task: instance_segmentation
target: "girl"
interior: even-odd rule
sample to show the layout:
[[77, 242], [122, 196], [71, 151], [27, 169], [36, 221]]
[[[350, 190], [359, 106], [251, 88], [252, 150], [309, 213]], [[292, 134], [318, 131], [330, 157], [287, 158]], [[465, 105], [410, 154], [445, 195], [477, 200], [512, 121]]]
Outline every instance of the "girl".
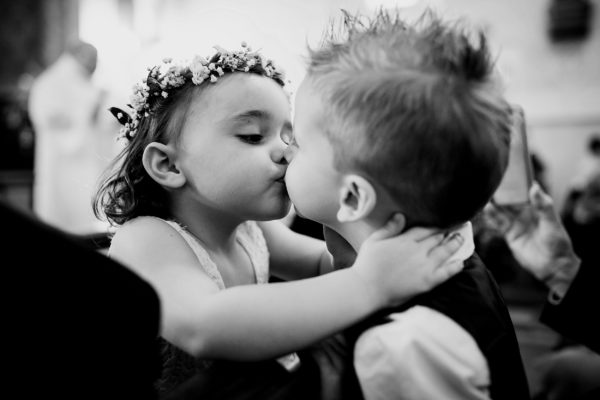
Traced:
[[[171, 344], [198, 359], [262, 360], [293, 352], [349, 326], [378, 309], [401, 303], [457, 272], [456, 266], [442, 264], [458, 247], [460, 239], [443, 241], [441, 236], [427, 236], [424, 230], [414, 230], [398, 238], [381, 240], [396, 233], [394, 221], [371, 237], [363, 247], [352, 267], [318, 276], [331, 269], [331, 259], [324, 242], [294, 233], [277, 220], [288, 214], [290, 203], [284, 182], [287, 165], [284, 154], [292, 132], [288, 97], [283, 89], [285, 77], [273, 64], [243, 44], [242, 50], [230, 52], [220, 48], [209, 60], [198, 56], [188, 63], [177, 64], [168, 59], [150, 70], [147, 78], [137, 86], [131, 103], [132, 115], [118, 109], [110, 109], [124, 126], [121, 132], [127, 143], [119, 157], [114, 171], [102, 185], [95, 200], [95, 213], [120, 226], [112, 240], [109, 255], [136, 271], [154, 285], [161, 299], [162, 337]], [[266, 284], [271, 274], [290, 282]], [[290, 369], [298, 361], [291, 355], [284, 364]], [[398, 258], [405, 260], [404, 265], [397, 265]]]

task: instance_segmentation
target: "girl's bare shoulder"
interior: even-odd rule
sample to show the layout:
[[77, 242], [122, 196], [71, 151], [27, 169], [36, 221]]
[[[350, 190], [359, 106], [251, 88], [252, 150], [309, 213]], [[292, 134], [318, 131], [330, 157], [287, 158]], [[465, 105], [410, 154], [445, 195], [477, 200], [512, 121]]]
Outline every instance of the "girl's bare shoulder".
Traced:
[[177, 232], [164, 220], [159, 218], [147, 216], [141, 216], [133, 219], [123, 224], [116, 230], [112, 240], [113, 243], [123, 241], [137, 243], [145, 243], [148, 241], [161, 240], [166, 237], [177, 236]]
[[181, 258], [181, 261], [194, 257], [189, 247], [176, 229], [164, 220], [157, 218], [156, 217], [138, 217], [125, 223], [116, 230], [111, 242], [109, 252], [109, 256], [129, 262], [129, 263], [142, 261], [152, 264], [166, 258], [173, 260], [173, 258]]

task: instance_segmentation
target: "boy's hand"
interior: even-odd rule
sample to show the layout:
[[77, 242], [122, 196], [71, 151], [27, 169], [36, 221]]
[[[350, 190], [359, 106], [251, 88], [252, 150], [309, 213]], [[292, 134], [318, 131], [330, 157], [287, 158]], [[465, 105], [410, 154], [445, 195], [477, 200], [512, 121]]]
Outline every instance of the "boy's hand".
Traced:
[[[534, 183], [530, 191], [531, 204], [517, 208], [495, 206], [491, 203], [485, 207], [483, 215], [487, 224], [501, 233], [521, 266], [552, 288], [557, 279], [564, 283], [571, 281], [579, 269], [579, 260], [574, 252], [570, 238], [553, 206], [552, 198], [544, 193], [538, 184]], [[563, 286], [561, 292], [567, 291]]]
[[413, 228], [399, 235], [402, 226], [400, 222], [403, 217], [398, 215], [393, 218], [382, 228], [372, 234], [363, 244], [351, 269], [360, 275], [372, 296], [378, 296], [377, 300], [384, 306], [393, 306], [402, 304], [416, 295], [428, 291], [461, 271], [463, 267], [463, 261], [448, 262], [450, 258], [463, 245], [464, 239], [457, 233], [452, 234], [445, 238], [442, 233], [434, 234], [431, 229]]

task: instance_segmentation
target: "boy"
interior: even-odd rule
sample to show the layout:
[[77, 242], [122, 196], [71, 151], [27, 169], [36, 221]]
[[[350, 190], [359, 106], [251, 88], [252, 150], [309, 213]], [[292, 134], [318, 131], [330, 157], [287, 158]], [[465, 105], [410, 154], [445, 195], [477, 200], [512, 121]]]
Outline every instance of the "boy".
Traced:
[[[297, 92], [294, 124], [295, 136], [286, 156], [290, 162], [286, 176], [288, 191], [299, 214], [323, 224], [343, 237], [357, 251], [366, 237], [385, 222], [393, 213], [400, 212], [406, 227], [418, 225], [449, 232], [458, 230], [469, 233], [469, 221], [484, 207], [499, 184], [507, 163], [510, 126], [510, 108], [492, 78], [492, 66], [484, 35], [480, 34], [477, 47], [457, 25], [446, 25], [431, 13], [412, 26], [401, 21], [397, 16], [381, 10], [376, 17], [368, 21], [346, 15], [347, 39], [339, 41], [332, 35], [319, 50], [311, 51], [307, 75]], [[529, 399], [528, 386], [513, 326], [497, 285], [473, 250], [472, 240], [463, 247], [464, 269], [458, 275], [400, 308], [388, 310], [345, 333], [353, 352], [356, 377], [352, 373], [344, 377], [342, 398], [347, 399], [361, 394], [368, 399]]]

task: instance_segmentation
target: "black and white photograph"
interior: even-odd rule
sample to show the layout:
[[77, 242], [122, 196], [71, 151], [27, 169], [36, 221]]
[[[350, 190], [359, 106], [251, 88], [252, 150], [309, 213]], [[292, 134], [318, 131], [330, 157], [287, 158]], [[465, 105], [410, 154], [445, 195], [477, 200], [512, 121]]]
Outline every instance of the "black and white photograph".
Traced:
[[4, 316], [3, 387], [7, 399], [237, 400], [600, 400], [600, 0], [0, 0], [0, 209]]

